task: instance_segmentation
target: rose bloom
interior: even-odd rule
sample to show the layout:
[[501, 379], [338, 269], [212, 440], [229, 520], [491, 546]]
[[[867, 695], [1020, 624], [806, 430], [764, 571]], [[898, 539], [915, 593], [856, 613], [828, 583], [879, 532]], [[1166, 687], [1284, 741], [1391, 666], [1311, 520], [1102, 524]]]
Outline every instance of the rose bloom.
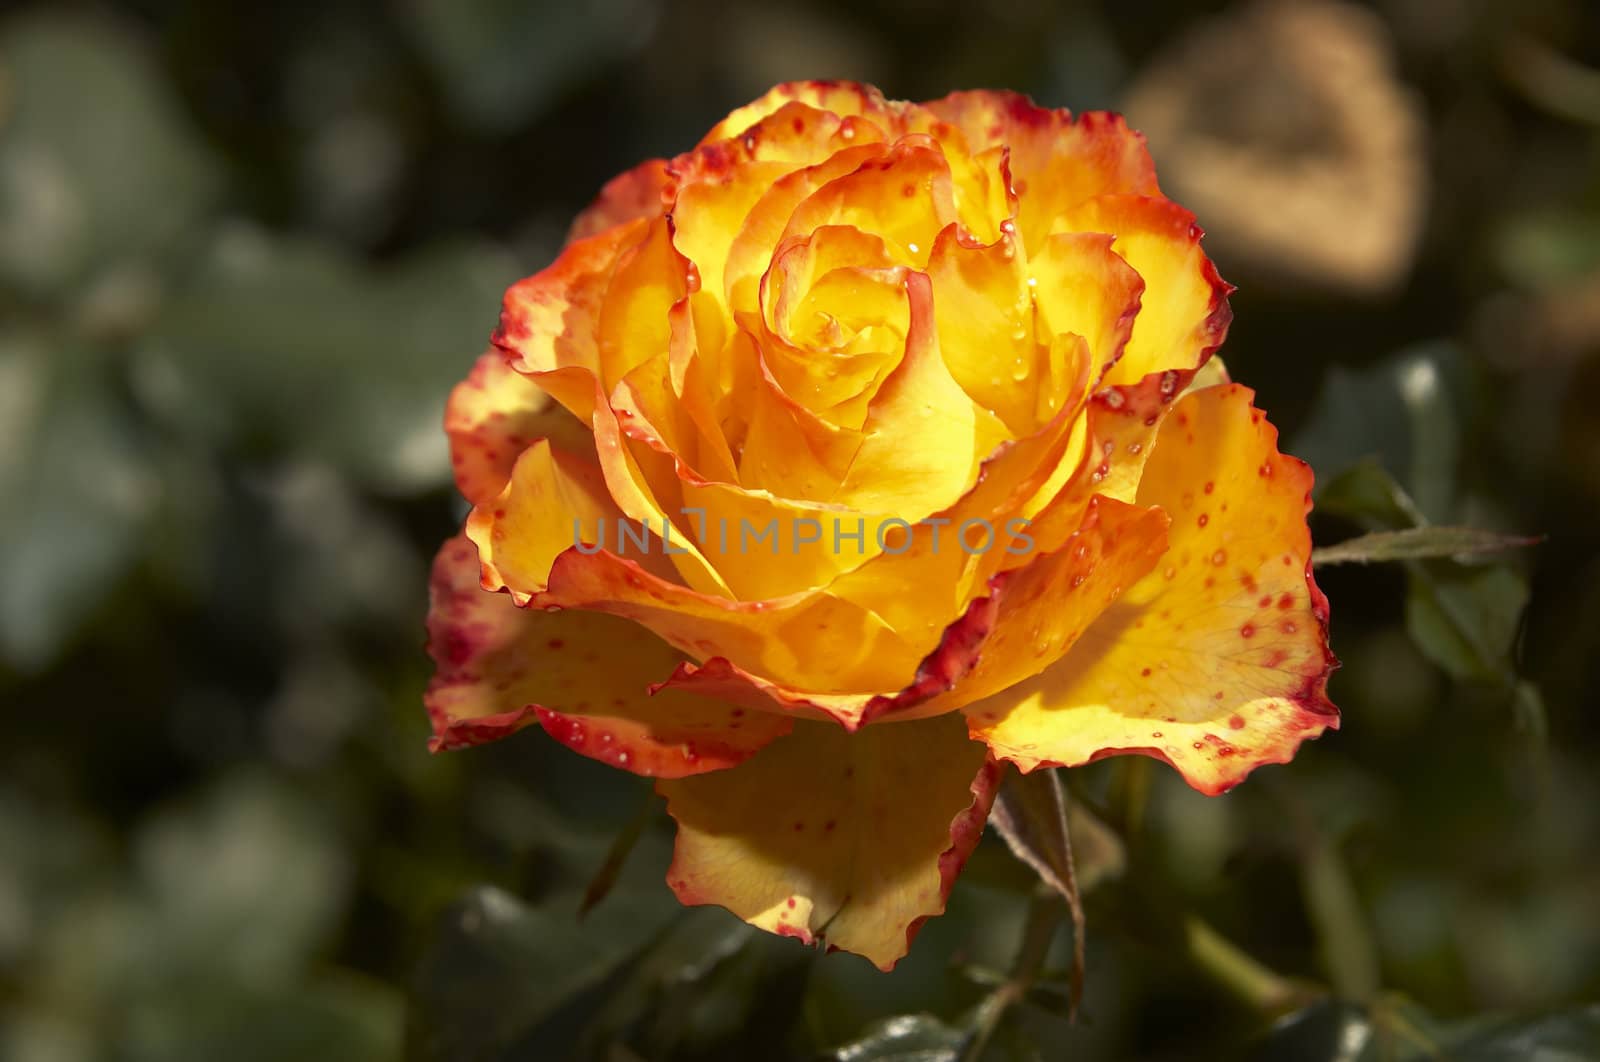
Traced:
[[979, 838], [1005, 761], [1025, 771], [1138, 752], [1170, 763], [1199, 791], [1219, 794], [1338, 722], [1327, 696], [1326, 603], [1310, 574], [1309, 468], [1277, 451], [1277, 432], [1212, 357], [1230, 322], [1229, 291], [1202, 250], [1194, 216], [1161, 195], [1144, 141], [1116, 115], [1042, 110], [1018, 94], [970, 91], [925, 104], [888, 101], [867, 85], [787, 83], [729, 116], [685, 155], [645, 163], [609, 182], [552, 265], [510, 288], [492, 346], [452, 394], [446, 419], [458, 486], [475, 508], [435, 562], [429, 632], [437, 674], [426, 695], [438, 750], [479, 743], [534, 725], [581, 753], [656, 781], [679, 828], [668, 883], [685, 904], [719, 903], [760, 928], [853, 951], [889, 969], [925, 919], [942, 911], [953, 879]]

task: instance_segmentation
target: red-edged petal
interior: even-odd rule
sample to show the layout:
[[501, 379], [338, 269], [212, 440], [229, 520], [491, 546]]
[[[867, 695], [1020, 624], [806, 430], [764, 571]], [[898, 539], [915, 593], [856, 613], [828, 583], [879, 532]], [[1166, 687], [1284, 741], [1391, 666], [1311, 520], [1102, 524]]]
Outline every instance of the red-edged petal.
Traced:
[[885, 971], [896, 965], [924, 920], [942, 912], [955, 877], [979, 840], [1000, 777], [996, 765], [968, 739], [958, 718], [948, 717], [848, 733], [830, 724], [797, 722], [794, 732], [732, 771], [657, 784], [680, 828], [667, 881], [684, 904], [719, 904], [764, 930], [861, 954]]
[[1171, 514], [1170, 547], [1154, 569], [1091, 626], [1064, 660], [1035, 677], [965, 709], [974, 731], [998, 755], [1026, 769], [1047, 765], [1075, 765], [1115, 753], [1138, 752], [1171, 762], [1197, 790], [1223, 793], [1260, 764], [1288, 762], [1301, 742], [1338, 725], [1337, 712], [1326, 697], [1326, 682], [1335, 662], [1326, 644], [1327, 603], [1311, 576], [1307, 522], [1312, 474], [1304, 463], [1277, 453], [1277, 432], [1251, 404], [1252, 392], [1235, 384], [1192, 392], [1179, 401], [1165, 423], [1139, 484], [1139, 504], [1158, 505]]
[[1105, 112], [1086, 112], [1074, 117], [1065, 110], [1045, 110], [1026, 97], [1012, 92], [959, 92], [922, 106], [962, 131], [972, 152], [1003, 144], [1009, 149], [1010, 182], [1019, 202], [1017, 224], [1030, 251], [1053, 232], [1062, 231], [1058, 220], [1070, 209], [1087, 200], [1107, 194], [1159, 195], [1154, 166], [1142, 135], [1129, 129], [1122, 116]]
[[677, 778], [737, 765], [791, 728], [790, 720], [776, 714], [747, 712], [724, 703], [670, 690], [651, 696], [650, 686], [683, 658], [637, 625], [607, 615], [518, 609], [508, 596], [485, 591], [479, 586], [477, 550], [462, 535], [444, 544], [433, 566], [428, 648], [438, 668], [424, 698], [435, 728], [431, 746], [436, 751], [483, 743], [541, 721], [551, 735], [586, 755], [642, 775]]
[[663, 213], [665, 195], [669, 186], [666, 160], [651, 159], [613, 178], [605, 184], [596, 200], [576, 217], [568, 233], [568, 245], [599, 234], [612, 227], [641, 219], [650, 219]]

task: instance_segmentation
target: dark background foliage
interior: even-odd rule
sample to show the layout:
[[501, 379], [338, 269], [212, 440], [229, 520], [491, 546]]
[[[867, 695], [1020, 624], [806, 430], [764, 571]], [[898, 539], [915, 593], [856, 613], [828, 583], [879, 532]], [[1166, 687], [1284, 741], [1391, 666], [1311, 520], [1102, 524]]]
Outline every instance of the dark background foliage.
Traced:
[[[12, 4], [0, 21], [0, 1058], [23, 1060], [438, 1059], [955, 1058], [1019, 947], [1031, 880], [992, 838], [894, 975], [749, 931], [721, 910], [679, 910], [660, 879], [671, 837], [643, 783], [570, 755], [533, 732], [489, 749], [429, 757], [420, 695], [427, 559], [460, 520], [439, 425], [444, 395], [483, 346], [505, 285], [549, 262], [570, 219], [606, 178], [641, 158], [680, 151], [731, 108], [786, 77], [851, 76], [918, 100], [971, 86], [1016, 87], [1053, 106], [1126, 107], [1151, 137], [1165, 187], [1198, 212], [1223, 274], [1240, 285], [1226, 360], [1319, 473], [1318, 542], [1426, 520], [1549, 535], [1540, 547], [1490, 562], [1327, 568], [1344, 727], [1223, 798], [1205, 799], [1153, 764], [1108, 762], [1071, 774], [1070, 790], [1124, 833], [1130, 870], [1089, 890], [1088, 986], [1079, 1023], [1064, 1020], [1060, 939], [1041, 983], [997, 1025], [985, 1059], [1451, 1058], [1598, 1057], [1600, 977], [1600, 559], [1600, 9], [1585, 0], [1382, 0], [1367, 7], [1049, 0], [730, 3], [725, 0], [426, 0], [238, 5], [142, 0], [125, 4]], [[1282, 1023], [1195, 945], [1197, 918], [1278, 973], [1330, 988], [1338, 996]], [[580, 922], [577, 903], [626, 823], [643, 826], [610, 894]]]

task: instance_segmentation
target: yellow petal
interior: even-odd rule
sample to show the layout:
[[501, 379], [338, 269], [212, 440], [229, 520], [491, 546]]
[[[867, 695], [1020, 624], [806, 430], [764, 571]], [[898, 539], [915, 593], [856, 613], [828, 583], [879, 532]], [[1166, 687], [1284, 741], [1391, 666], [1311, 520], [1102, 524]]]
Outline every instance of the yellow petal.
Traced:
[[[1137, 499], [1141, 476], [1165, 417], [1195, 373], [1168, 369], [1130, 385], [1113, 385], [1099, 389], [1088, 402], [1081, 424], [1083, 434], [1050, 481], [1022, 509], [1029, 519], [1029, 531], [1040, 552], [1053, 552], [1082, 521], [1093, 498], [1099, 495], [1128, 503]], [[1023, 561], [1003, 560], [1003, 567], [1011, 569]]]
[[848, 226], [882, 237], [898, 263], [921, 269], [928, 260], [939, 232], [957, 220], [951, 171], [942, 151], [931, 138], [918, 135], [905, 137], [889, 146], [880, 156], [821, 185], [795, 208], [784, 231], [784, 237], [804, 236], [824, 226]]
[[661, 578], [641, 565], [650, 558], [619, 557], [605, 551], [589, 554], [571, 549], [557, 559], [549, 575], [548, 590], [533, 598], [534, 605], [589, 609], [633, 619], [697, 661], [721, 658], [786, 689], [824, 694], [897, 690], [915, 673], [920, 657], [877, 617], [857, 606], [817, 591], [774, 600], [744, 602], [698, 591]]
[[842, 118], [861, 116], [888, 130], [898, 122], [895, 105], [889, 104], [875, 87], [851, 82], [812, 80], [783, 83], [773, 88], [760, 98], [736, 110], [711, 129], [700, 143], [707, 144], [740, 136], [790, 103], [797, 102], [816, 110], [830, 112]]
[[[560, 373], [555, 382], [571, 382], [575, 377], [562, 370], [580, 369], [598, 377], [600, 370], [598, 324], [604, 298], [620, 254], [640, 242], [650, 228], [646, 221], [636, 220], [605, 229], [594, 236], [570, 244], [550, 267], [513, 285], [506, 293], [498, 327], [491, 341], [505, 353], [512, 367], [527, 374]], [[590, 418], [592, 393], [585, 387], [552, 387], [540, 384], [583, 421]]]
[[454, 477], [459, 490], [471, 502], [478, 505], [497, 497], [509, 479], [516, 460], [527, 446], [539, 438], [555, 438], [560, 447], [577, 452], [592, 446], [586, 426], [560, 407], [551, 405], [548, 395], [532, 380], [510, 368], [500, 351], [492, 350], [478, 358], [466, 379], [452, 390], [446, 409], [445, 428], [450, 440]]
[[1082, 527], [1056, 552], [1031, 557], [1020, 567], [994, 578], [988, 590], [994, 617], [973, 666], [945, 691], [914, 703], [876, 705], [863, 714], [865, 723], [892, 714], [896, 719], [924, 717], [968, 705], [1039, 673], [1071, 650], [1083, 634], [1121, 594], [1153, 568], [1166, 547], [1167, 514], [1155, 508], [1143, 509], [1100, 497], [1091, 505]]
[[[1015, 523], [1022, 502], [1035, 494], [1065, 457], [1077, 420], [1076, 407], [1063, 410], [1038, 433], [1003, 444], [983, 462], [973, 487], [954, 504], [920, 522], [862, 566], [838, 578], [827, 587], [829, 593], [862, 606], [879, 616], [919, 653], [931, 653], [946, 635], [946, 628], [966, 612], [979, 588], [1009, 560], [1020, 564], [1039, 553], [1017, 534], [1027, 529]], [[1081, 375], [1086, 375], [1087, 359], [1080, 356]]]
[[852, 141], [860, 145], [835, 152], [820, 163], [790, 173], [763, 189], [760, 197], [748, 211], [727, 252], [722, 291], [730, 311], [754, 311], [758, 305], [758, 286], [787, 230], [790, 221], [799, 205], [820, 188], [884, 154], [882, 144], [859, 136]]
[[1009, 92], [960, 92], [922, 106], [961, 129], [973, 153], [999, 144], [1008, 147], [1011, 183], [1019, 202], [1017, 226], [1030, 253], [1051, 233], [1062, 230], [1058, 222], [1067, 211], [1086, 200], [1108, 194], [1159, 195], [1155, 171], [1142, 135], [1129, 129], [1121, 116], [1104, 112], [1085, 112], [1074, 118], [1068, 111], [1040, 109], [1024, 96]]
[[1133, 267], [1113, 249], [1112, 237], [1098, 233], [1060, 233], [1029, 249], [1027, 268], [1034, 292], [1044, 334], [1074, 333], [1085, 338], [1095, 363], [1097, 378], [1121, 358], [1136, 326], [1145, 284]]
[[652, 697], [648, 689], [683, 658], [644, 630], [624, 620], [598, 614], [518, 609], [508, 596], [480, 588], [478, 552], [464, 536], [446, 542], [433, 565], [428, 646], [438, 668], [424, 698], [435, 728], [431, 746], [436, 751], [483, 743], [538, 722], [560, 740], [584, 754], [642, 775], [675, 778], [731, 767], [790, 730], [791, 720], [773, 713], [751, 713], [727, 704], [669, 690]]
[[688, 265], [672, 244], [671, 224], [664, 216], [652, 219], [641, 240], [619, 254], [597, 316], [597, 342], [599, 353], [600, 379], [607, 394], [636, 366], [656, 356], [669, 354], [671, 341], [669, 311], [689, 294]]
[[939, 351], [931, 286], [926, 274], [910, 273], [905, 282], [910, 304], [910, 322], [904, 357], [874, 398], [864, 428], [861, 446], [833, 501], [861, 512], [897, 513], [915, 521], [954, 502], [973, 484], [982, 455], [976, 452], [976, 417], [971, 400], [953, 378]]
[[755, 365], [751, 373], [754, 382], [745, 414], [748, 419], [739, 466], [739, 481], [751, 490], [765, 490], [779, 496], [803, 499], [826, 499], [834, 497], [861, 445], [861, 431], [830, 423], [786, 393], [754, 350], [752, 341], [748, 356]]
[[1040, 372], [1031, 293], [1014, 235], [1005, 233], [991, 246], [963, 241], [958, 228], [952, 225], [939, 234], [928, 265], [940, 350], [955, 380], [979, 407], [992, 411], [1016, 437], [1035, 431], [1036, 397]]
[[773, 184], [797, 169], [823, 163], [840, 150], [868, 140], [859, 136], [858, 122], [846, 127], [840, 116], [797, 100], [789, 100], [759, 121], [726, 139], [710, 140], [671, 161], [668, 167], [673, 183], [674, 244], [699, 269], [705, 287], [720, 297], [724, 290], [724, 267], [731, 245], [754, 206]]
[[467, 520], [466, 534], [480, 551], [487, 587], [510, 587], [520, 602], [544, 589], [557, 556], [579, 543], [598, 544], [608, 542], [613, 527], [622, 514], [607, 492], [603, 474], [593, 458], [552, 447], [549, 440], [538, 440], [521, 453], [502, 492], [491, 502], [477, 506]]
[[1251, 406], [1252, 392], [1236, 384], [1193, 392], [1174, 405], [1143, 472], [1138, 503], [1163, 507], [1172, 517], [1169, 550], [1152, 571], [1091, 626], [1064, 660], [1039, 675], [965, 709], [975, 734], [988, 742], [995, 754], [1028, 769], [1042, 765], [1075, 765], [1118, 752], [1137, 752], [1169, 761], [1201, 792], [1223, 793], [1259, 764], [1289, 761], [1300, 742], [1338, 724], [1337, 712], [1326, 698], [1326, 681], [1334, 663], [1326, 641], [1327, 604], [1309, 573], [1310, 536], [1305, 522], [1312, 476], [1307, 465], [1277, 453], [1275, 429]]
[[766, 931], [860, 954], [887, 971], [903, 956], [922, 922], [943, 912], [952, 883], [981, 835], [998, 780], [996, 766], [967, 737], [958, 717], [948, 717], [847, 733], [830, 724], [798, 722], [793, 731], [735, 770], [657, 784], [680, 828], [667, 881], [684, 904], [718, 904]]
[[763, 332], [759, 351], [765, 367], [784, 392], [828, 422], [859, 430], [875, 391], [901, 358], [909, 328], [903, 269], [896, 268], [882, 239], [847, 226], [825, 226], [809, 234], [784, 240], [761, 286]]
[[1138, 315], [1121, 358], [1102, 380], [1108, 384], [1133, 383], [1151, 373], [1170, 369], [1197, 370], [1223, 341], [1232, 316], [1226, 296], [1234, 289], [1222, 280], [1201, 247], [1202, 232], [1190, 212], [1166, 199], [1132, 196], [1102, 196], [1067, 211], [1056, 223], [1069, 231], [1114, 234], [1112, 249], [1137, 271], [1144, 283]]

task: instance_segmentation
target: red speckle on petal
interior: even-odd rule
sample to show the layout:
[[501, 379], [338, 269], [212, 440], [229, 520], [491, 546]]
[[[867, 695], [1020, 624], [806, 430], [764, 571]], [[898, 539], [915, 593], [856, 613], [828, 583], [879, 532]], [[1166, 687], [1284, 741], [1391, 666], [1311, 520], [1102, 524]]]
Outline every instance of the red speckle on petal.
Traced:
[[1142, 676], [1147, 677], [1152, 674], [1152, 670], [1148, 667], [1142, 669], [1141, 674]]
[[1204, 528], [1209, 522], [1209, 515], [1202, 512], [1197, 519], [1197, 526]]
[[1208, 481], [1204, 487], [1204, 493], [1208, 495], [1212, 494], [1214, 492], [1215, 486], [1214, 482]]
[[1234, 714], [1229, 718], [1228, 723], [1230, 728], [1236, 730], [1243, 729], [1245, 725], [1245, 721], [1239, 714]]
[[1253, 637], [1255, 633], [1255, 628], [1253, 624], [1247, 623], [1240, 628], [1240, 636], [1247, 639]]

